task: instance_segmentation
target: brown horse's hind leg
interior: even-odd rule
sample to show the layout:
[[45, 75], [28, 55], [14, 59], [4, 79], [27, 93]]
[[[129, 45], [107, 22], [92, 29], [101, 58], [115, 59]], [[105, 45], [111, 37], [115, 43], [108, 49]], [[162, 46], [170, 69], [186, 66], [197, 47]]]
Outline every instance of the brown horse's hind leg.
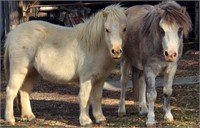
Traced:
[[25, 68], [19, 71], [18, 72], [14, 71], [10, 73], [10, 77], [6, 90], [6, 100], [5, 117], [6, 121], [10, 123], [12, 125], [16, 124], [15, 123], [15, 119], [13, 109], [13, 102], [15, 97], [16, 97], [19, 90], [22, 85], [27, 73], [27, 69]]
[[118, 116], [122, 116], [126, 115], [125, 100], [125, 95], [128, 82], [129, 78], [129, 76], [130, 64], [124, 59], [122, 59], [120, 63], [121, 76], [120, 80], [121, 88], [120, 99], [118, 111]]
[[145, 74], [141, 73], [138, 80], [139, 88], [139, 113], [142, 114], [147, 114], [148, 112], [148, 110], [146, 100], [146, 84], [145, 80], [144, 75]]
[[22, 107], [21, 112], [21, 120], [26, 121], [30, 121], [34, 119], [35, 119], [35, 115], [33, 114], [30, 102], [30, 100], [29, 96], [32, 91], [33, 86], [35, 83], [37, 79], [37, 75], [38, 76], [36, 72], [32, 72], [28, 74], [20, 90], [21, 106]]

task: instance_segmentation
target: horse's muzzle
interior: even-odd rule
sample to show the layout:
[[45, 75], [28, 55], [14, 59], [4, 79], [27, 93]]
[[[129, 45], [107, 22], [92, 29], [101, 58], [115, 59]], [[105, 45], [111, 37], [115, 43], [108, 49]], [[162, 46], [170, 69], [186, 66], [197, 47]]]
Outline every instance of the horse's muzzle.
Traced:
[[177, 56], [178, 56], [176, 52], [172, 53], [168, 53], [167, 51], [164, 52], [165, 60], [169, 62], [173, 62], [177, 60]]
[[122, 49], [121, 48], [119, 49], [115, 50], [117, 49], [112, 49], [111, 54], [112, 54], [112, 58], [115, 59], [120, 59], [120, 58], [122, 54]]

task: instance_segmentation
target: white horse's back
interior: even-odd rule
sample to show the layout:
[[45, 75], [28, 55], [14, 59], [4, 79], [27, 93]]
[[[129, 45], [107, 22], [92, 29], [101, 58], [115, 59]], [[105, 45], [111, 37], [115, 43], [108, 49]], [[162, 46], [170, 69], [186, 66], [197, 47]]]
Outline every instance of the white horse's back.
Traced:
[[[16, 64], [17, 62], [20, 66], [24, 63], [30, 67], [28, 68], [35, 68], [37, 71], [44, 79], [55, 82], [64, 83], [68, 82], [70, 80], [75, 79], [76, 75], [76, 64], [77, 60], [76, 54], [76, 50], [78, 50], [78, 46], [76, 38], [72, 33], [72, 28], [63, 27], [44, 22], [40, 21], [33, 21], [25, 23], [20, 25], [8, 35], [8, 41], [6, 43], [12, 51], [11, 56], [20, 59], [10, 59], [14, 61], [9, 64], [17, 66]], [[9, 40], [10, 37], [13, 40]]]

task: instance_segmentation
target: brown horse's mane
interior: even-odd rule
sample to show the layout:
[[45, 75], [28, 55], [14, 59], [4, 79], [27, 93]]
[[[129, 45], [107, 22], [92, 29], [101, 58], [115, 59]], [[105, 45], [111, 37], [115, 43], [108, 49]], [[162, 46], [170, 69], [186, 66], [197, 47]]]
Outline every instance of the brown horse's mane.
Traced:
[[190, 19], [189, 15], [184, 7], [182, 7], [175, 2], [173, 1], [169, 1], [165, 2], [162, 2], [161, 4], [154, 6], [154, 10], [153, 8], [149, 13], [148, 12], [144, 18], [144, 23], [141, 29], [142, 34], [151, 38], [155, 41], [152, 42], [156, 42], [160, 41], [161, 37], [159, 23], [160, 20], [163, 19], [165, 23], [170, 24], [176, 23], [177, 24], [183, 27], [183, 33], [185, 38], [187, 38], [190, 31], [192, 27], [191, 19]]

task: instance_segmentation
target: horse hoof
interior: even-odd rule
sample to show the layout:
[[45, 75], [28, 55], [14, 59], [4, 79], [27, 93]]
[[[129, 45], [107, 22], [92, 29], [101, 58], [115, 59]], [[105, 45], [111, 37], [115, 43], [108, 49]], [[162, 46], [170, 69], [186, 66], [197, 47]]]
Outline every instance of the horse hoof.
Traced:
[[146, 125], [148, 128], [156, 128], [156, 122], [154, 121], [152, 122], [147, 122]]
[[27, 121], [34, 122], [36, 121], [36, 118], [33, 118]]
[[148, 108], [146, 107], [141, 108], [143, 107], [139, 107], [139, 113], [140, 115], [144, 115], [148, 113]]
[[164, 116], [164, 120], [168, 123], [173, 123], [174, 121], [172, 114], [167, 114]]
[[96, 124], [99, 124], [103, 126], [106, 126], [107, 122], [106, 120], [102, 121], [101, 121]]
[[149, 128], [156, 128], [156, 123], [152, 123], [150, 124], [146, 124], [146, 127]]
[[21, 117], [21, 121], [30, 121], [30, 122], [35, 120], [37, 118], [33, 115], [29, 116], [23, 116]]
[[120, 117], [126, 116], [126, 113], [122, 112], [119, 112], [118, 115]]
[[84, 127], [93, 127], [93, 123], [88, 123], [90, 124], [81, 125]]
[[9, 125], [15, 125], [15, 122], [12, 121], [7, 123], [9, 123]]
[[169, 118], [164, 120], [168, 123], [173, 123], [174, 121], [174, 119], [173, 118]]

